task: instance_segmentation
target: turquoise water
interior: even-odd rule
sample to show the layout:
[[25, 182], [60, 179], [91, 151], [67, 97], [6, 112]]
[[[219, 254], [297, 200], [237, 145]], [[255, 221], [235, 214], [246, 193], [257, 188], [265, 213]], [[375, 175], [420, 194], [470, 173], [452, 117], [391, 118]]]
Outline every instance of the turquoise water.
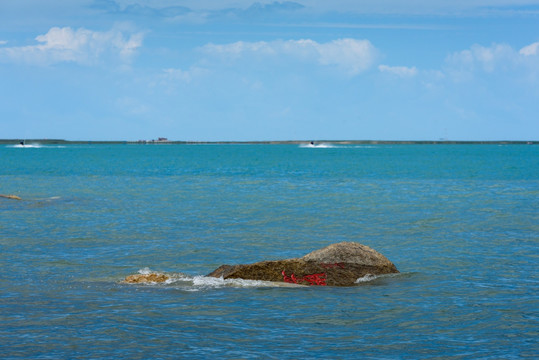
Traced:
[[[82, 145], [18, 147], [1, 145], [0, 150], [0, 193], [20, 195], [22, 201], [0, 199], [0, 351], [2, 359], [259, 359], [515, 359], [539, 357], [539, 317], [539, 146], [519, 145], [395, 145], [303, 147], [295, 145]], [[339, 241], [357, 241], [378, 250], [394, 262], [402, 274], [378, 278], [350, 288], [312, 287], [282, 287], [254, 281], [226, 281], [203, 277], [218, 266], [300, 256]], [[122, 285], [124, 276], [149, 270], [171, 274], [173, 280], [161, 285]]]

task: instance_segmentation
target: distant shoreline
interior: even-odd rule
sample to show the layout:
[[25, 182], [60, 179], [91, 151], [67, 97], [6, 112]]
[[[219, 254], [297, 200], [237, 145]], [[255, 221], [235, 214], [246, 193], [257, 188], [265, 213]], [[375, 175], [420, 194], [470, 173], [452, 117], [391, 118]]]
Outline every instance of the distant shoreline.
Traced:
[[[346, 145], [406, 145], [429, 144], [481, 144], [508, 145], [512, 144], [517, 145], [526, 145], [539, 144], [538, 140], [520, 141], [505, 140], [499, 141], [462, 141], [440, 140], [395, 141], [391, 140], [296, 140], [274, 141], [167, 141], [150, 140], [146, 141], [124, 141], [120, 140], [114, 141], [108, 141], [90, 140], [86, 141], [78, 140], [50, 139], [25, 139], [25, 144], [41, 144], [45, 145], [50, 144], [58, 145], [79, 144], [138, 144], [142, 145], [165, 144], [218, 144], [267, 144], [284, 145], [288, 144], [297, 145], [306, 145], [311, 143], [311, 141], [315, 144]], [[0, 139], [0, 144], [16, 145], [20, 143], [23, 139]]]

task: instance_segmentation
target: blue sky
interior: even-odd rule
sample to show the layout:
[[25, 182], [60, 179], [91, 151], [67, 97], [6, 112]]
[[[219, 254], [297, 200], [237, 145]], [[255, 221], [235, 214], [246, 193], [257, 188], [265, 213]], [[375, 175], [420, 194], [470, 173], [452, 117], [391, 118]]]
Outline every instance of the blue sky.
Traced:
[[57, 138], [73, 140], [133, 140], [166, 137], [172, 140], [341, 140], [539, 140], [539, 0], [436, 0], [304, 0], [292, 1], [204, 0], [0, 0], [0, 138]]

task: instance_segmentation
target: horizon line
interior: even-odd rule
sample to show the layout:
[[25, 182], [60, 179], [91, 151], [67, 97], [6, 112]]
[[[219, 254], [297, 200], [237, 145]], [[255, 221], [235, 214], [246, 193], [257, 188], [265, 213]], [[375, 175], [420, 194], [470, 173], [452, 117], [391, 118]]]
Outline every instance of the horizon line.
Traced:
[[170, 140], [166, 139], [156, 140], [76, 140], [37, 138], [39, 139], [0, 139], [0, 144], [8, 144], [25, 142], [56, 144], [151, 144], [312, 144], [338, 144], [343, 145], [366, 144], [539, 144], [539, 140], [450, 140], [446, 139], [432, 140], [215, 140], [211, 141], [197, 140]]

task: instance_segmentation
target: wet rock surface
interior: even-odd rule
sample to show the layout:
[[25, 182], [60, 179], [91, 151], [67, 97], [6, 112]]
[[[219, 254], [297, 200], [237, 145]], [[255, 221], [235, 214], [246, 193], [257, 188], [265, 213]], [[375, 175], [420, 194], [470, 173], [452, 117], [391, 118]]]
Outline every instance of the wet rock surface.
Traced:
[[206, 276], [237, 279], [256, 280], [293, 283], [303, 285], [354, 286], [358, 279], [370, 275], [377, 275], [398, 273], [397, 268], [386, 257], [369, 247], [355, 242], [341, 242], [312, 252], [300, 258], [271, 261], [265, 261], [243, 265], [223, 265]]

